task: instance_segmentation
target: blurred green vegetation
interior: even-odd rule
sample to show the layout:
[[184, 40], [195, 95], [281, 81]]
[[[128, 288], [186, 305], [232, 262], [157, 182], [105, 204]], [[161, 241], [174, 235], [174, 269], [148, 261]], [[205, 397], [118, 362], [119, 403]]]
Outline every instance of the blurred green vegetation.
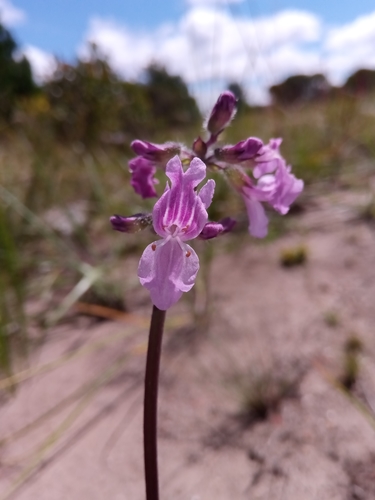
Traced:
[[27, 96], [33, 94], [36, 88], [32, 78], [31, 69], [29, 62], [25, 57], [17, 58], [17, 45], [10, 32], [0, 24], [0, 120], [8, 122], [12, 118], [17, 99], [22, 96]]
[[[112, 231], [107, 219], [114, 213], [129, 214], [151, 210], [155, 200], [142, 200], [132, 190], [129, 183], [128, 160], [133, 156], [128, 144], [136, 138], [159, 142], [170, 140], [190, 143], [201, 131], [201, 115], [182, 78], [170, 74], [163, 68], [153, 65], [146, 69], [143, 83], [123, 81], [98, 54], [94, 45], [89, 59], [68, 64], [59, 60], [51, 79], [39, 88], [32, 82], [29, 63], [25, 59], [15, 60], [16, 43], [5, 29], [0, 27], [0, 77], [0, 98], [7, 102], [0, 115], [0, 258], [2, 271], [0, 281], [0, 367], [7, 373], [28, 345], [44, 335], [42, 327], [53, 324], [81, 297], [102, 304], [106, 284], [113, 279], [116, 284], [111, 293], [114, 302], [130, 293], [138, 285], [136, 276], [125, 271], [120, 277], [117, 264], [126, 257], [139, 252], [152, 237], [151, 233], [122, 236]], [[318, 98], [278, 102], [263, 108], [249, 106], [239, 85], [234, 82], [230, 86], [241, 99], [240, 113], [223, 135], [223, 142], [234, 143], [249, 136], [259, 136], [266, 142], [273, 137], [283, 137], [282, 152], [292, 166], [295, 174], [309, 184], [324, 181], [327, 187], [366, 182], [366, 176], [374, 170], [375, 93], [331, 92]], [[217, 187], [214, 202], [210, 209], [210, 217], [214, 220], [230, 215], [239, 219], [237, 231], [247, 232], [247, 224], [242, 201], [216, 172]], [[276, 215], [271, 224], [275, 236], [283, 233], [284, 229]], [[160, 194], [166, 184], [163, 174], [159, 171]]]

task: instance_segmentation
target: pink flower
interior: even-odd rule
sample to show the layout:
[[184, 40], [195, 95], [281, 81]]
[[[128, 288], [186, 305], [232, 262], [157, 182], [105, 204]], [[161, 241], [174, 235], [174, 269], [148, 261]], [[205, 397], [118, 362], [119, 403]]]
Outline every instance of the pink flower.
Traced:
[[264, 145], [257, 153], [257, 155], [254, 160], [255, 164], [253, 172], [254, 177], [258, 178], [269, 173], [275, 172], [280, 165], [285, 163], [285, 161], [281, 155], [279, 149], [282, 142], [281, 137], [276, 139], [271, 139], [268, 145]]
[[156, 232], [162, 239], [155, 241], [146, 248], [140, 260], [138, 274], [141, 284], [149, 290], [153, 304], [161, 310], [166, 310], [179, 300], [183, 292], [189, 291], [194, 285], [199, 266], [199, 260], [197, 254], [186, 242], [197, 237], [202, 231], [208, 219], [208, 215], [206, 210], [211, 203], [216, 183], [211, 179], [204, 185], [198, 193], [195, 189], [206, 176], [206, 166], [200, 159], [194, 158], [186, 172], [184, 172], [179, 158], [176, 156], [167, 163], [166, 174], [171, 182], [171, 186], [167, 183], [165, 192], [156, 203], [153, 210], [153, 225]]
[[249, 220], [249, 231], [251, 235], [258, 238], [262, 238], [266, 236], [268, 231], [268, 220], [262, 203], [266, 202], [283, 215], [287, 213], [291, 205], [302, 191], [304, 186], [303, 181], [295, 177], [291, 172], [291, 167], [286, 165], [285, 161], [281, 157], [273, 160], [277, 170], [272, 174], [263, 175], [258, 179], [256, 184], [240, 167], [232, 167], [227, 169], [226, 172], [228, 178], [232, 184], [242, 196], [244, 200]]
[[137, 194], [141, 195], [144, 198], [156, 197], [157, 195], [154, 185], [159, 182], [153, 178], [156, 171], [156, 168], [153, 163], [145, 158], [139, 156], [129, 161], [129, 168], [132, 175], [131, 178], [131, 184]]

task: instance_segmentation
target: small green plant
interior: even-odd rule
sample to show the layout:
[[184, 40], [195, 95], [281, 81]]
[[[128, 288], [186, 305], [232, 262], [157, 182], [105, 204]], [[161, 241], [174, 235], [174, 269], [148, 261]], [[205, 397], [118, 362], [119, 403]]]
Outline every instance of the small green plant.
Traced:
[[369, 203], [368, 203], [361, 209], [360, 214], [360, 218], [365, 221], [371, 223], [375, 224], [375, 195]]
[[348, 390], [352, 390], [358, 378], [360, 370], [360, 364], [359, 355], [363, 349], [363, 345], [361, 340], [356, 335], [352, 335], [352, 336], [348, 338], [344, 346], [343, 372], [340, 377], [340, 381], [344, 387]]
[[305, 263], [307, 259], [307, 250], [305, 246], [300, 245], [300, 246], [293, 247], [282, 250], [280, 257], [280, 262], [283, 267], [291, 267], [301, 265]]
[[283, 400], [298, 397], [298, 385], [300, 377], [295, 374], [287, 375], [280, 373], [280, 370], [269, 370], [257, 373], [251, 371], [244, 375], [234, 377], [234, 383], [239, 393], [240, 405], [238, 416], [241, 422], [245, 427], [257, 421], [265, 420], [274, 413], [277, 412]]
[[328, 326], [333, 328], [339, 325], [340, 321], [337, 312], [333, 311], [326, 311], [324, 315], [324, 320], [325, 322]]

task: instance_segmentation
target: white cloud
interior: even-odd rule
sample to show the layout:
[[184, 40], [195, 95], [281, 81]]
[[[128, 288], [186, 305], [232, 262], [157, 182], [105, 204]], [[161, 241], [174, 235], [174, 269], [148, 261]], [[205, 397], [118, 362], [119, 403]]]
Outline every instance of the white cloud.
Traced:
[[26, 13], [22, 10], [14, 6], [10, 0], [0, 0], [0, 22], [6, 26], [12, 26], [20, 24], [26, 20]]
[[[314, 13], [297, 10], [285, 10], [269, 16], [248, 17], [244, 15], [235, 15], [224, 6], [242, 0], [184, 0], [189, 5], [183, 16], [176, 22], [163, 25], [153, 30], [143, 31], [136, 30], [115, 20], [96, 17], [91, 19], [78, 52], [79, 57], [89, 58], [90, 43], [96, 43], [101, 54], [107, 57], [114, 70], [127, 79], [136, 80], [142, 78], [143, 71], [152, 62], [163, 64], [171, 74], [181, 75], [197, 98], [202, 108], [207, 108], [217, 95], [231, 80], [242, 84], [251, 102], [264, 104], [269, 100], [268, 87], [294, 74], [309, 74], [324, 72], [334, 84], [341, 84], [354, 71], [362, 67], [375, 68], [375, 11], [342, 26], [326, 27]], [[33, 46], [28, 46], [23, 51], [31, 63], [35, 79], [40, 82], [48, 78], [56, 67], [56, 62], [53, 56]], [[25, 13], [12, 5], [11, 0], [0, 0], [0, 12], [8, 24], [20, 22], [25, 19]]]
[[113, 69], [126, 77], [131, 79], [139, 76], [140, 72], [152, 59], [155, 52], [155, 48], [152, 37], [146, 34], [133, 33], [124, 26], [122, 26], [111, 20], [103, 20], [99, 18], [93, 18], [90, 22], [88, 31], [85, 42], [79, 49], [79, 55], [84, 58], [89, 57], [90, 51], [90, 44], [95, 43], [101, 53], [109, 59]]
[[291, 10], [283, 11], [272, 16], [253, 18], [234, 16], [227, 11], [212, 5], [193, 5], [177, 23], [163, 26], [151, 32], [136, 32], [112, 20], [97, 18], [91, 20], [84, 41], [79, 50], [79, 55], [88, 57], [90, 43], [96, 43], [102, 54], [106, 56], [114, 69], [126, 78], [135, 79], [140, 78], [143, 70], [152, 61], [165, 65], [171, 73], [181, 75], [200, 100], [202, 106], [207, 99], [207, 88], [215, 86], [223, 87], [230, 81], [238, 81], [246, 86], [250, 95], [263, 102], [266, 100], [268, 86], [280, 80], [292, 72], [313, 72], [319, 70], [320, 66], [319, 56], [306, 49], [305, 44], [319, 40], [322, 28], [320, 20], [310, 12]]
[[29, 61], [31, 66], [34, 79], [37, 83], [41, 83], [50, 77], [53, 73], [57, 66], [56, 60], [53, 55], [42, 50], [36, 47], [29, 45], [22, 49], [22, 52], [26, 57]]
[[352, 50], [353, 47], [361, 46], [364, 44], [372, 43], [373, 49], [375, 45], [375, 11], [367, 15], [359, 17], [352, 22], [340, 27], [333, 28], [328, 35], [325, 46], [328, 50], [339, 51], [347, 49]]
[[359, 17], [352, 22], [342, 26], [333, 28], [328, 33], [324, 45], [325, 51], [324, 56], [326, 63], [326, 71], [333, 83], [338, 84], [342, 84], [349, 74], [360, 68], [375, 68], [375, 11], [367, 15]]

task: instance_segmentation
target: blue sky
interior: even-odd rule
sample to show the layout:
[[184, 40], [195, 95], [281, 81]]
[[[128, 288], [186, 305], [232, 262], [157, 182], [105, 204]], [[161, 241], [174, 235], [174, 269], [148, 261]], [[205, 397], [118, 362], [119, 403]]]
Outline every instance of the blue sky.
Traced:
[[9, 27], [31, 62], [37, 79], [45, 78], [53, 69], [54, 55], [72, 62], [78, 53], [81, 58], [87, 56], [89, 42], [95, 42], [116, 71], [127, 79], [139, 79], [144, 68], [151, 61], [157, 61], [166, 66], [171, 72], [181, 74], [194, 93], [207, 100], [207, 88], [222, 87], [229, 81], [238, 81], [244, 85], [251, 100], [258, 102], [267, 102], [267, 88], [291, 74], [324, 72], [333, 83], [340, 84], [353, 71], [361, 67], [375, 67], [375, 4], [373, 0], [350, 1], [326, 0], [162, 0], [52, 0], [0, 0], [0, 10], [4, 24]]
[[[183, 0], [105, 0], [52, 0], [13, 0], [13, 5], [26, 13], [26, 22], [14, 27], [13, 31], [21, 43], [35, 45], [45, 50], [67, 58], [72, 58], [88, 26], [91, 17], [113, 18], [136, 29], [143, 30], [152, 29], [165, 22], [176, 22], [181, 17], [188, 6], [188, 2]], [[369, 13], [375, 9], [375, 4], [373, 0], [363, 0], [359, 1], [349, 0], [246, 0], [240, 3], [232, 3], [230, 6], [232, 13], [256, 16], [269, 14], [288, 9], [306, 10], [320, 16], [327, 24], [338, 25], [349, 22], [360, 15]]]

